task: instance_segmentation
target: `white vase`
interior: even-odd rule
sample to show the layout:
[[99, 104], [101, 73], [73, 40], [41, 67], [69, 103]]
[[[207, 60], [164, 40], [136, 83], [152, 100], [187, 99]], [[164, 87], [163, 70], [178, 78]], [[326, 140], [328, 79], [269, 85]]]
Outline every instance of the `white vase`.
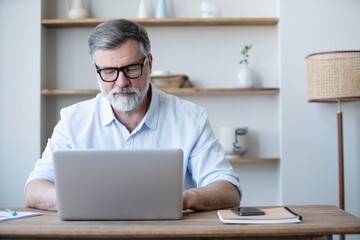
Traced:
[[157, 1], [156, 18], [167, 18], [167, 11], [166, 0], [159, 0]]
[[86, 18], [88, 15], [88, 13], [86, 9], [84, 8], [82, 0], [66, 0], [68, 15], [70, 19], [77, 19]]
[[148, 14], [146, 6], [145, 0], [141, 0], [139, 6], [137, 18], [147, 18], [149, 17]]
[[254, 75], [253, 71], [246, 65], [241, 65], [238, 70], [237, 75], [237, 86], [240, 88], [249, 88], [254, 87], [255, 82]]

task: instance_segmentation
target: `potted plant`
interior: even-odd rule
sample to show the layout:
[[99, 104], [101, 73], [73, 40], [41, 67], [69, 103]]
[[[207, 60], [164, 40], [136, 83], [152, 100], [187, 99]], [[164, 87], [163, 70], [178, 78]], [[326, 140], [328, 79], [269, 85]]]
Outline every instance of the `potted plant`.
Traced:
[[251, 50], [252, 46], [252, 44], [246, 44], [241, 52], [242, 57], [239, 63], [240, 65], [237, 75], [237, 81], [238, 87], [243, 88], [249, 88], [254, 87], [254, 75], [252, 71], [248, 66], [249, 58], [250, 57], [249, 52]]
[[246, 65], [248, 64], [249, 53], [249, 51], [252, 47], [252, 44], [247, 44], [247, 46], [246, 44], [241, 52], [242, 58], [240, 62], [238, 63]]

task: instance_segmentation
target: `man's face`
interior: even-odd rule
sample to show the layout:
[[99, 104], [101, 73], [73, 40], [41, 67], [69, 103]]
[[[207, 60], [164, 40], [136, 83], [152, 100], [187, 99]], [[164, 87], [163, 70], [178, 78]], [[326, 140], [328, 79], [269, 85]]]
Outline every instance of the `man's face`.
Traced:
[[151, 54], [148, 55], [144, 64], [145, 57], [139, 52], [139, 43], [134, 40], [129, 40], [117, 48], [110, 50], [97, 50], [95, 54], [96, 64], [97, 69], [112, 68], [116, 68], [123, 67], [134, 64], [140, 64], [144, 63], [141, 76], [137, 78], [131, 79], [125, 76], [123, 71], [120, 72], [115, 82], [105, 82], [100, 78], [99, 74], [97, 74], [100, 90], [109, 101], [114, 109], [124, 112], [128, 112], [134, 110], [139, 105], [146, 95], [149, 87], [149, 77], [151, 72], [152, 60]]

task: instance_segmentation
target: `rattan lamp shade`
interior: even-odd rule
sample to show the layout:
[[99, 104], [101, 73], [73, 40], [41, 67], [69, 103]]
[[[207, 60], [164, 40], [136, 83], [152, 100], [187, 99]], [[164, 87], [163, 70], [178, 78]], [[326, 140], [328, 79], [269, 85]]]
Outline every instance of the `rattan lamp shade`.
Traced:
[[311, 54], [306, 57], [307, 71], [308, 100], [311, 102], [327, 102], [341, 100], [341, 101], [360, 100], [360, 51], [337, 51], [333, 52], [326, 52]]

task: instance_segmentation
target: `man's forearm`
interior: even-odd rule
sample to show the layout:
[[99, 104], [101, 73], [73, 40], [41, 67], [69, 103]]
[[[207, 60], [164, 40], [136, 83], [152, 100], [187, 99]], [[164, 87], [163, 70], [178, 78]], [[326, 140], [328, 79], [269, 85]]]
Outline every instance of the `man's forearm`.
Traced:
[[201, 210], [208, 210], [225, 208], [236, 207], [240, 205], [240, 194], [238, 190], [234, 185], [227, 181], [217, 181], [205, 187], [201, 188], [196, 188], [190, 189], [184, 192], [185, 201], [184, 205], [184, 209]]
[[25, 205], [28, 207], [46, 210], [56, 211], [57, 210], [56, 205], [56, 198], [55, 187], [53, 183], [47, 180], [41, 179], [36, 179], [32, 181], [26, 186], [25, 193]]

